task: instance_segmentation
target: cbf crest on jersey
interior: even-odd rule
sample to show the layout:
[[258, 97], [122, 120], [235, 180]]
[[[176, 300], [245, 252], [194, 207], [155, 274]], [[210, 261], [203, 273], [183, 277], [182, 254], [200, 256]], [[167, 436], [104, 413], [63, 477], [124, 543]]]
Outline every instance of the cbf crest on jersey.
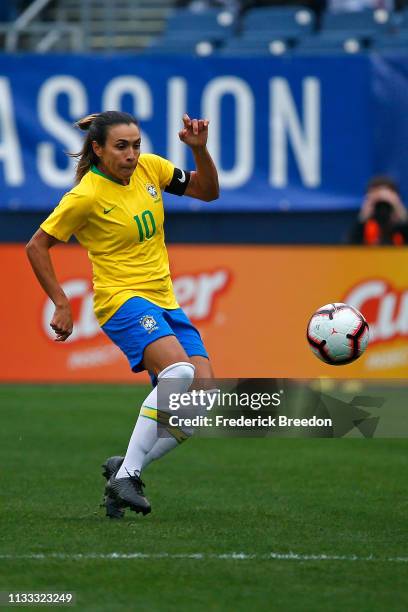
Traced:
[[149, 315], [145, 315], [140, 319], [140, 323], [143, 328], [149, 333], [159, 328], [156, 321], [153, 316]]
[[146, 188], [148, 192], [152, 197], [154, 199], [156, 199], [158, 197], [158, 193], [156, 187], [152, 184], [148, 184], [147, 183]]

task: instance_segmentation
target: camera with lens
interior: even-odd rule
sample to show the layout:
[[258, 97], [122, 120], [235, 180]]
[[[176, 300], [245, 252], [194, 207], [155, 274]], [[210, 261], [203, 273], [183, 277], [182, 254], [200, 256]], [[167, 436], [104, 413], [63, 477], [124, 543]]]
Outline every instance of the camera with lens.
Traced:
[[385, 200], [380, 200], [375, 203], [374, 207], [373, 218], [381, 227], [389, 227], [392, 219], [393, 207], [391, 203]]

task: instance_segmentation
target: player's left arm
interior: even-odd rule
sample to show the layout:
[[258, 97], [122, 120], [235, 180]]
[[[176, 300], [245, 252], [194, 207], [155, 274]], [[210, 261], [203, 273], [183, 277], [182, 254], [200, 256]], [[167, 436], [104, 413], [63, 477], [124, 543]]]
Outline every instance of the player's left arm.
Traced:
[[191, 148], [194, 158], [196, 167], [196, 171], [191, 171], [188, 184], [184, 194], [204, 201], [211, 201], [219, 198], [219, 187], [217, 170], [213, 161], [207, 149], [208, 129], [209, 120], [199, 119], [191, 119], [186, 113], [183, 117], [184, 128], [179, 132], [179, 139]]

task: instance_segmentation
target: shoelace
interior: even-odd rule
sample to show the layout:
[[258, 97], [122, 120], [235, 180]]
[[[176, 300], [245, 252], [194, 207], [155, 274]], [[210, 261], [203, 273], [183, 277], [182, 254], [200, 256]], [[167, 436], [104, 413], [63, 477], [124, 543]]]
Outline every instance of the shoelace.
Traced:
[[145, 483], [141, 480], [140, 476], [135, 473], [133, 475], [126, 469], [127, 474], [136, 490], [138, 494], [144, 495], [143, 487], [146, 487]]

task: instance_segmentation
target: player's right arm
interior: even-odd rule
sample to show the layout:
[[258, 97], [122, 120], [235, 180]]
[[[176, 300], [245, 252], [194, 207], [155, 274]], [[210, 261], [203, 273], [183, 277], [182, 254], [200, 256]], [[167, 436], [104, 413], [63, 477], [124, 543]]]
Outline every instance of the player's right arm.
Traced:
[[71, 236], [86, 225], [92, 204], [92, 195], [83, 186], [79, 185], [63, 197], [60, 203], [43, 223], [31, 239], [26, 248], [27, 254], [35, 274], [44, 290], [55, 305], [55, 312], [50, 324], [56, 335], [56, 341], [63, 342], [71, 335], [73, 327], [72, 316], [69, 301], [57, 279], [51, 259], [49, 249], [59, 242], [68, 242]]
[[26, 252], [34, 272], [40, 284], [55, 306], [55, 312], [50, 324], [56, 335], [56, 341], [62, 342], [66, 340], [72, 332], [73, 325], [71, 309], [68, 298], [59, 284], [54, 269], [49, 252], [50, 248], [60, 241], [40, 228], [33, 236], [26, 246]]

